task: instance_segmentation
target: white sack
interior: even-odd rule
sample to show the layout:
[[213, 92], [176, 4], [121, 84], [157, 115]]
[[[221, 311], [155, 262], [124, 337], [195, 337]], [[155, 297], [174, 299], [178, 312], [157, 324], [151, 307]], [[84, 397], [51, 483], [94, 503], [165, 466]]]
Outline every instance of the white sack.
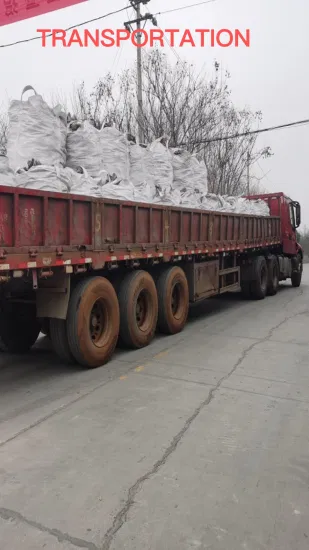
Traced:
[[0, 185], [9, 186], [16, 186], [17, 184], [15, 173], [11, 170], [9, 166], [8, 157], [4, 155], [0, 155]]
[[156, 193], [155, 187], [151, 185], [146, 182], [147, 183], [141, 184], [138, 186], [134, 186], [134, 201], [137, 202], [152, 203]]
[[187, 151], [174, 149], [172, 157], [173, 173], [173, 186], [181, 189], [183, 188], [195, 190], [199, 190], [200, 192], [207, 193], [207, 171], [205, 163], [197, 160], [196, 156], [191, 154]]
[[66, 144], [67, 148], [67, 158], [66, 165], [75, 170], [82, 166], [91, 176], [97, 176], [104, 169], [103, 156], [101, 149], [101, 131], [97, 129], [89, 122], [85, 120], [76, 131], [69, 131]]
[[72, 175], [69, 186], [69, 192], [72, 194], [78, 194], [101, 198], [102, 194], [102, 188], [106, 183], [107, 173], [101, 170], [101, 177], [93, 178], [84, 168], [80, 168], [78, 172], [72, 170], [68, 168], [65, 170], [71, 170]]
[[131, 143], [130, 142], [129, 149], [130, 173], [129, 175], [130, 181], [134, 186], [134, 200], [137, 202], [144, 202], [151, 203], [155, 195], [156, 189], [155, 190], [154, 176], [147, 171], [147, 165], [151, 157], [151, 154], [147, 148]]
[[101, 155], [103, 160], [104, 168], [110, 176], [111, 180], [115, 180], [127, 182], [129, 181], [129, 173], [130, 169], [129, 156], [129, 144], [126, 136], [113, 127], [105, 127], [100, 132], [100, 141]]
[[[130, 180], [136, 188], [137, 187], [147, 184], [154, 187], [155, 185], [155, 174], [154, 166], [153, 157], [151, 153], [147, 148], [134, 144], [129, 144], [129, 150], [130, 172], [129, 174]], [[153, 168], [149, 171], [149, 167]]]
[[181, 206], [184, 207], [196, 209], [201, 209], [202, 207], [202, 197], [201, 193], [192, 191], [190, 190], [185, 190], [181, 192]]
[[[23, 91], [20, 101], [16, 100], [12, 101], [9, 110], [9, 122], [7, 152], [10, 166], [13, 170], [24, 168], [30, 160], [34, 158], [42, 164], [64, 165], [66, 158], [66, 137], [67, 129], [66, 124], [62, 119], [62, 114], [58, 107], [53, 111], [43, 99], [41, 95], [38, 95], [31, 86], [26, 86]], [[29, 90], [33, 90], [35, 95], [31, 96], [28, 100], [23, 101], [23, 93]]]
[[212, 194], [205, 194], [202, 198], [202, 208], [206, 210], [222, 212], [229, 212], [239, 214], [243, 214], [261, 216], [270, 216], [270, 211], [266, 202], [262, 200], [249, 200], [242, 197], [235, 197], [223, 196]]
[[58, 192], [65, 193], [69, 191], [72, 177], [72, 170], [58, 166], [41, 165], [31, 167], [29, 170], [21, 170], [16, 174], [17, 186], [29, 189], [34, 189], [42, 191]]
[[109, 183], [101, 188], [101, 197], [106, 198], [126, 201], [130, 201], [135, 202], [135, 192], [134, 187], [132, 183], [128, 181], [124, 182], [125, 181], [121, 181], [116, 183]]
[[173, 184], [173, 175], [172, 154], [168, 148], [169, 147], [164, 145], [161, 143], [162, 137], [148, 146], [148, 151], [152, 154], [145, 158], [146, 169], [150, 176], [154, 178], [154, 182], [155, 186], [161, 189], [170, 189]]
[[178, 189], [166, 188], [160, 189], [160, 187], [156, 187], [156, 193], [154, 197], [152, 202], [155, 204], [165, 205], [170, 206], [180, 206], [181, 204], [181, 194], [179, 190]]
[[253, 215], [266, 216], [270, 216], [270, 211], [268, 205], [265, 201], [261, 200], [249, 200], [242, 197], [225, 197], [225, 199], [231, 207], [231, 211], [238, 213], [249, 214]]

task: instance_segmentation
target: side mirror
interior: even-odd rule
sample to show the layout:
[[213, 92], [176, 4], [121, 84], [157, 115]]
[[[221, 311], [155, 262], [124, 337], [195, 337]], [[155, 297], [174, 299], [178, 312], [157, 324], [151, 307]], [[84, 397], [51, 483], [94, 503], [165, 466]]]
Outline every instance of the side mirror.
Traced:
[[293, 206], [295, 209], [295, 222], [296, 226], [295, 229], [297, 229], [301, 224], [301, 208], [299, 203], [297, 202], [293, 202]]

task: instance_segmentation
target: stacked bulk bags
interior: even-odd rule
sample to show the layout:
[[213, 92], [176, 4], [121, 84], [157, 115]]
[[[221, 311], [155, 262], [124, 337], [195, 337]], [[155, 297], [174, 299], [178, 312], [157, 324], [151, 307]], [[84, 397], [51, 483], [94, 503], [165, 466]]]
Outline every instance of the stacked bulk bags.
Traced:
[[[23, 187], [45, 191], [64, 192], [95, 197], [167, 205], [181, 206], [189, 208], [269, 216], [269, 209], [265, 201], [249, 201], [240, 197], [224, 197], [208, 194], [207, 181], [207, 170], [204, 162], [200, 162], [195, 155], [181, 149], [169, 149], [167, 137], [163, 136], [147, 146], [138, 146], [114, 127], [105, 127], [98, 129], [89, 121], [74, 121], [67, 124], [67, 117], [59, 106], [52, 110], [30, 85], [23, 89], [21, 100], [12, 102], [9, 111], [8, 156], [0, 155], [0, 184]], [[24, 102], [23, 97], [26, 91], [32, 91], [33, 95]]]

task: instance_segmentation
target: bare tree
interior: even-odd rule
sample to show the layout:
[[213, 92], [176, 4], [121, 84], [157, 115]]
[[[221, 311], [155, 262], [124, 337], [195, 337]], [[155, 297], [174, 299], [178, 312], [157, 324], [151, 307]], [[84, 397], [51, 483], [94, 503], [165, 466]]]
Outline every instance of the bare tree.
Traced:
[[305, 226], [302, 232], [297, 232], [297, 237], [299, 242], [303, 248], [304, 252], [305, 257], [306, 255], [306, 260], [308, 260], [309, 254], [309, 229]]

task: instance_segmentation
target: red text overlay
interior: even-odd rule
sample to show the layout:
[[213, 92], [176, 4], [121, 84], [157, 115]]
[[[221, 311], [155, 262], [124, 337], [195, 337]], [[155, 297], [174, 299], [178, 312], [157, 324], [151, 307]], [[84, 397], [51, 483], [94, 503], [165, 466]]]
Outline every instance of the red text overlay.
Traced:
[[82, 30], [74, 29], [68, 31], [61, 29], [36, 29], [41, 37], [41, 43], [43, 47], [89, 47], [89, 46], [110, 48], [113, 47], [120, 47], [122, 43], [127, 42], [138, 48], [149, 46], [152, 47], [156, 46], [165, 47], [168, 43], [173, 47], [222, 47], [222, 48], [243, 46], [250, 47], [250, 42], [251, 38], [249, 29], [242, 31], [238, 29], [231, 30], [227, 29], [213, 30], [215, 29], [199, 29], [191, 30], [169, 29], [163, 30], [155, 28], [150, 30], [138, 29], [131, 33], [125, 29], [107, 29], [90, 31], [86, 29]]
[[35, 17], [47, 13], [72, 6], [86, 1], [88, 0], [0, 0], [0, 26], [8, 25], [19, 21]]

